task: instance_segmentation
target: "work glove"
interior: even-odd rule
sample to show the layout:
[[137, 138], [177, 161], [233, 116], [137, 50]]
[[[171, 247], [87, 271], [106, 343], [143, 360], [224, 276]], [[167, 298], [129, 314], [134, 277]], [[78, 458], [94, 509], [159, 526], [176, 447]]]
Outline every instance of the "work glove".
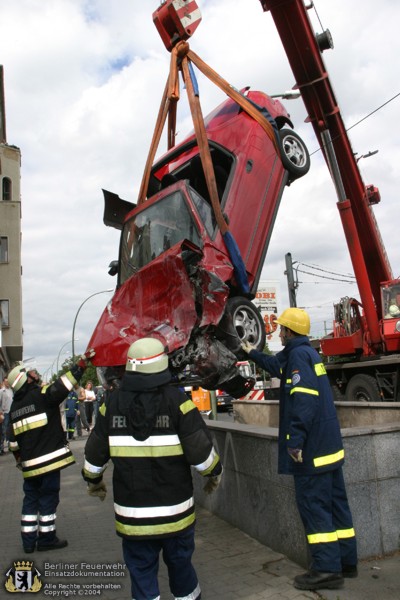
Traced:
[[91, 348], [92, 349], [89, 349], [81, 356], [80, 357], [76, 364], [83, 369], [87, 369], [88, 363], [95, 355], [95, 350]]
[[208, 495], [214, 492], [218, 487], [220, 483], [222, 475], [222, 472], [221, 474], [214, 476], [210, 476], [207, 481], [203, 489], [204, 492]]
[[103, 480], [98, 483], [88, 483], [88, 490], [87, 490], [89, 495], [95, 497], [99, 497], [102, 502], [105, 498], [107, 493], [107, 490], [105, 482]]
[[247, 341], [245, 341], [241, 343], [241, 346], [242, 350], [248, 354], [253, 350], [255, 350], [255, 347]]
[[294, 460], [294, 462], [302, 463], [303, 461], [302, 453], [302, 449], [294, 448], [288, 448], [288, 452], [290, 457]]
[[23, 470], [22, 464], [21, 461], [17, 461], [16, 466], [16, 468], [22, 472]]

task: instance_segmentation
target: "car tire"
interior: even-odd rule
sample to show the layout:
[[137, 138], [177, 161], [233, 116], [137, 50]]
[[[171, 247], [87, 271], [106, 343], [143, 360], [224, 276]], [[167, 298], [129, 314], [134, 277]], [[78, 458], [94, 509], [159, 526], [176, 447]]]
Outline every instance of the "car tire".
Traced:
[[[253, 345], [257, 350], [262, 351], [265, 346], [266, 338], [265, 325], [261, 314], [257, 306], [248, 299], [239, 296], [228, 299], [226, 311], [231, 316], [233, 324], [240, 342], [246, 341]], [[238, 358], [242, 360], [248, 356], [241, 349], [238, 354]]]
[[287, 128], [284, 128], [279, 131], [281, 159], [284, 167], [289, 173], [289, 178], [290, 182], [303, 176], [309, 171], [311, 162], [308, 150], [305, 144], [299, 135], [292, 130]]

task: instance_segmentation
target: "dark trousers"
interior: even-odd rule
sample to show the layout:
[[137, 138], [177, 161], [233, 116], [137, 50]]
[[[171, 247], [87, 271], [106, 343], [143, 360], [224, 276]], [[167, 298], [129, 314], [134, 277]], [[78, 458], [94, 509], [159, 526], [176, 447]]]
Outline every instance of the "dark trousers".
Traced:
[[4, 420], [2, 424], [0, 424], [0, 454], [3, 454], [4, 450], [4, 446], [8, 441], [7, 433], [8, 433], [9, 422], [10, 418], [10, 414], [8, 413], [3, 413], [4, 415]]
[[88, 423], [91, 427], [93, 419], [93, 402], [84, 402], [84, 404], [86, 415], [86, 419]]
[[71, 417], [67, 416], [66, 417], [66, 426], [68, 439], [73, 439], [75, 428], [75, 419], [76, 419], [75, 415]]
[[335, 470], [311, 476], [294, 476], [297, 506], [304, 526], [312, 559], [311, 569], [322, 572], [341, 572], [343, 565], [353, 566], [357, 564], [357, 548], [351, 513], [346, 492], [342, 469], [341, 467]]
[[55, 523], [56, 515], [56, 510], [59, 503], [60, 479], [60, 471], [54, 471], [40, 476], [25, 479], [23, 486], [24, 496], [22, 508], [21, 523], [21, 535], [24, 548], [30, 548], [34, 547], [37, 540], [38, 546], [51, 544], [54, 540], [56, 536], [56, 527]]
[[132, 597], [136, 600], [153, 600], [159, 597], [159, 589], [157, 577], [159, 565], [159, 555], [162, 550], [163, 559], [168, 569], [169, 585], [174, 598], [197, 600], [201, 599], [201, 592], [196, 573], [191, 561], [194, 550], [194, 526], [185, 532], [167, 538], [144, 540], [139, 540], [124, 538], [122, 543], [124, 559], [131, 576]]
[[87, 430], [89, 429], [89, 425], [86, 418], [86, 410], [84, 404], [86, 404], [82, 401], [81, 403], [80, 401], [78, 406], [79, 410], [78, 409], [79, 414], [76, 414], [76, 418], [75, 422], [77, 433], [79, 437], [82, 436], [82, 427], [86, 429]]

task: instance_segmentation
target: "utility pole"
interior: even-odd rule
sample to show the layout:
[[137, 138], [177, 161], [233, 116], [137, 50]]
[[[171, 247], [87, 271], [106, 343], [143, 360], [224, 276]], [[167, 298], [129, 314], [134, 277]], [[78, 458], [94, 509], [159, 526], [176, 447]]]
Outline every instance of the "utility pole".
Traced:
[[285, 261], [286, 269], [284, 273], [287, 277], [289, 298], [289, 307], [297, 307], [296, 298], [296, 292], [298, 284], [294, 277], [292, 257], [291, 253], [286, 253], [285, 257]]

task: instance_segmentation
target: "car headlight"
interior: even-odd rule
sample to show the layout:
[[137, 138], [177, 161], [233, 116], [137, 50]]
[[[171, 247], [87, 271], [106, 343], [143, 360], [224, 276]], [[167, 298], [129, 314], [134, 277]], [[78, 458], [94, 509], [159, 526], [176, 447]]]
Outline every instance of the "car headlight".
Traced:
[[395, 329], [398, 332], [400, 332], [400, 320], [396, 322]]

